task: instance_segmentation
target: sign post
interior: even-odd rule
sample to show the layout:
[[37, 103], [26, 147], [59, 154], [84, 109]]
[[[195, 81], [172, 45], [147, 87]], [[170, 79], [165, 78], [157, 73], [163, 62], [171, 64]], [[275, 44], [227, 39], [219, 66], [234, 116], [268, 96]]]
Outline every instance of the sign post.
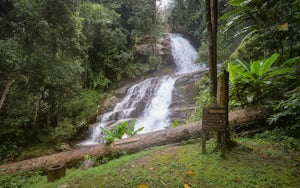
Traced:
[[213, 107], [207, 107], [203, 108], [202, 131], [202, 153], [206, 155], [206, 140], [208, 136], [208, 132], [211, 131], [216, 131], [218, 134], [218, 144], [220, 144], [221, 150], [221, 158], [225, 158], [226, 137], [228, 136], [227, 127], [228, 129], [228, 85], [229, 75], [227, 71], [224, 71], [220, 76], [218, 80], [217, 99], [217, 106]]
[[216, 131], [220, 134], [221, 138], [221, 156], [224, 157], [225, 155], [225, 134], [227, 130], [228, 124], [228, 111], [226, 107], [205, 107], [204, 109], [203, 107], [202, 132], [202, 153], [205, 154], [206, 152], [206, 143], [207, 135], [209, 131]]

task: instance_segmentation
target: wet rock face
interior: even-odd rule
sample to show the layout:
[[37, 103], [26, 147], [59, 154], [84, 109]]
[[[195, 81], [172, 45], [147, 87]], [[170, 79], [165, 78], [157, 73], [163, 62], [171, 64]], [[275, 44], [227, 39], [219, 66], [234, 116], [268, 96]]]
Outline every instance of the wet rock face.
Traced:
[[203, 72], [202, 70], [201, 72], [197, 72], [193, 74], [184, 75], [176, 80], [175, 85], [175, 87], [172, 94], [172, 103], [170, 107], [170, 111], [171, 113], [170, 117], [170, 121], [173, 122], [176, 120], [180, 123], [185, 121], [189, 117], [196, 107], [196, 105], [194, 101], [194, 97], [195, 98], [199, 92], [199, 91], [196, 85], [196, 82], [199, 78]]
[[119, 102], [119, 98], [115, 97], [117, 96], [114, 96], [110, 97], [104, 100], [104, 101], [101, 105], [101, 106], [98, 110], [98, 114], [101, 114], [105, 112], [113, 109], [115, 105]]
[[[184, 122], [189, 117], [196, 107], [194, 99], [197, 95], [199, 91], [195, 83], [199, 78], [203, 72], [197, 72], [193, 74], [189, 74], [183, 75], [175, 81], [175, 86], [172, 93], [172, 102], [170, 106], [170, 123], [174, 122], [174, 119], [180, 123]], [[156, 84], [158, 80], [154, 79], [151, 84], [152, 86], [148, 89], [146, 93], [138, 104], [132, 112], [131, 110], [130, 117], [135, 118], [140, 117], [143, 112], [148, 102], [153, 96]], [[106, 104], [104, 109], [112, 109], [113, 107], [120, 99], [114, 96], [108, 99], [104, 104]], [[122, 119], [122, 114], [121, 110], [118, 114], [117, 111], [112, 118], [115, 120]], [[133, 101], [129, 101], [129, 103], [131, 102]]]

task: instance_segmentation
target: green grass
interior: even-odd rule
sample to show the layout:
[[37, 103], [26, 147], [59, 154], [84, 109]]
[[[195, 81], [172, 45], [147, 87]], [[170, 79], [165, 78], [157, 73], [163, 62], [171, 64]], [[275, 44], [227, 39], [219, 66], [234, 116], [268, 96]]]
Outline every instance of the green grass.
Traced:
[[37, 176], [23, 180], [23, 187], [49, 188], [56, 187], [60, 185], [68, 185], [69, 187], [98, 188], [106, 187], [115, 188], [134, 188], [141, 184], [145, 184], [151, 188], [165, 187], [170, 188], [183, 187], [184, 183], [194, 188], [201, 187], [217, 188], [222, 187], [292, 187], [300, 187], [300, 171], [299, 166], [300, 158], [299, 151], [290, 150], [288, 151], [276, 142], [258, 138], [255, 139], [243, 138], [235, 140], [240, 144], [231, 151], [226, 153], [226, 160], [221, 160], [219, 152], [214, 152], [214, 145], [209, 142], [207, 155], [202, 155], [199, 143], [174, 145], [160, 147], [132, 155], [127, 155], [103, 165], [98, 166], [84, 171], [80, 169], [68, 169], [66, 176], [56, 182], [50, 183], [47, 182], [46, 176]]

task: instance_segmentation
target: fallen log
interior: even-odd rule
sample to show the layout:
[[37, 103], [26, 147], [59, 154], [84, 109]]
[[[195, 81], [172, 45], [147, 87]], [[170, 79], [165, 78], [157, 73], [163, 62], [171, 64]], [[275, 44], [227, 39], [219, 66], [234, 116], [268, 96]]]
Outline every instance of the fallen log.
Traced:
[[[187, 140], [193, 137], [198, 138], [201, 134], [202, 122], [198, 121], [190, 124], [178, 126], [174, 128], [169, 128], [162, 130], [154, 132], [143, 134], [128, 138], [116, 141], [108, 145], [106, 144], [101, 144], [93, 146], [87, 147], [81, 147], [73, 150], [40, 157], [3, 165], [0, 166], [0, 171], [3, 171], [7, 173], [13, 173], [23, 171], [39, 170], [43, 170], [52, 166], [59, 164], [66, 164], [76, 162], [83, 160], [86, 155], [93, 156], [109, 156], [120, 153], [124, 152], [128, 154], [135, 153], [152, 147], [181, 142], [182, 141]], [[260, 110], [254, 109], [239, 110], [238, 113], [232, 112], [229, 115], [229, 124], [233, 126], [237, 123], [237, 124], [256, 121], [258, 122], [265, 118], [264, 114]], [[248, 115], [251, 118], [247, 118]]]
[[270, 112], [270, 111], [264, 108], [249, 107], [249, 108], [242, 109], [240, 110], [236, 110], [229, 113], [229, 122], [230, 126], [234, 128], [239, 126], [240, 125], [249, 124], [253, 124], [257, 123], [264, 122], [267, 117], [269, 116]]
[[105, 156], [117, 154], [121, 152], [125, 152], [129, 154], [137, 152], [151, 147], [158, 146], [179, 142], [183, 140], [186, 140], [192, 137], [200, 137], [201, 122], [195, 122], [190, 124], [182, 126], [178, 126], [174, 128], [167, 128], [167, 129], [150, 133], [142, 134], [132, 137], [116, 141], [108, 145], [106, 144], [101, 144], [93, 146], [87, 147], [83, 147], [69, 151], [54, 154], [26, 160], [0, 166], [0, 171], [3, 171], [7, 173], [11, 173], [23, 171], [38, 170], [42, 170], [49, 167], [57, 164], [75, 162], [80, 161], [84, 159], [85, 155], [96, 156]]

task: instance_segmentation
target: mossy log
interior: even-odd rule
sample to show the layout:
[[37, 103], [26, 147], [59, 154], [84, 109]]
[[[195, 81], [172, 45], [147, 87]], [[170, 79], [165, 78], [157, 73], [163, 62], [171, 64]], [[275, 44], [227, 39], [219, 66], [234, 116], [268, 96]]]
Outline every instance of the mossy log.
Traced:
[[[75, 162], [82, 161], [86, 155], [93, 156], [110, 156], [124, 152], [128, 154], [135, 153], [151, 147], [159, 146], [173, 143], [177, 143], [194, 137], [196, 138], [201, 136], [201, 132], [202, 122], [198, 121], [190, 124], [178, 126], [174, 128], [169, 128], [162, 130], [154, 132], [143, 134], [138, 135], [133, 137], [120, 140], [114, 142], [108, 145], [106, 144], [101, 144], [93, 146], [87, 147], [83, 147], [79, 148], [69, 151], [62, 152], [54, 154], [26, 160], [0, 166], [0, 171], [3, 171], [7, 173], [13, 173], [23, 171], [40, 170], [44, 170], [52, 166], [63, 163], [66, 164]], [[259, 122], [266, 117], [264, 115], [260, 110], [256, 109], [248, 109], [244, 110], [238, 111], [238, 113], [232, 112], [229, 115], [229, 123], [234, 125], [236, 123]], [[250, 115], [250, 118], [246, 117]]]

